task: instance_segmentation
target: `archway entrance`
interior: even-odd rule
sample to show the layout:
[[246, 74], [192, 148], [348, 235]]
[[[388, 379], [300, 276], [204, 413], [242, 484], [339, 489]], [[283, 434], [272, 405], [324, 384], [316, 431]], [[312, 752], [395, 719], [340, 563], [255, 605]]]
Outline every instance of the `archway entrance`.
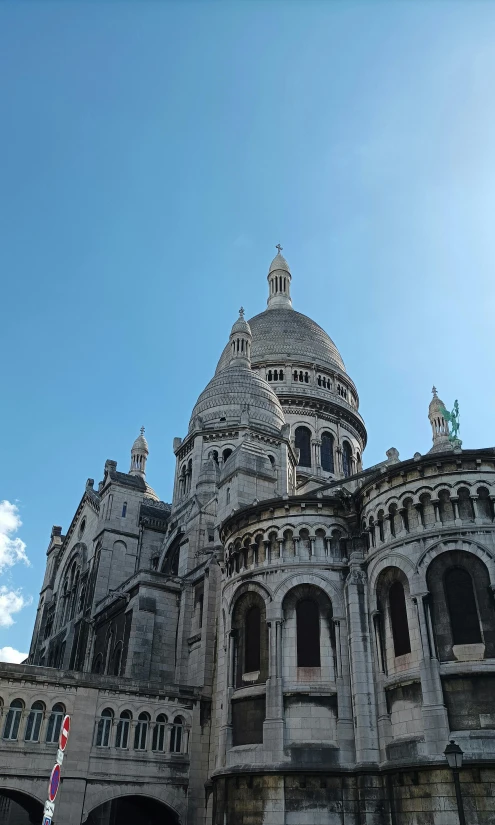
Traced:
[[42, 822], [43, 807], [37, 800], [30, 796], [21, 792], [12, 790], [0, 789], [0, 822], [4, 825], [38, 825]]
[[84, 825], [136, 825], [137, 822], [141, 825], [179, 825], [179, 821], [175, 813], [161, 803], [147, 797], [137, 795], [121, 797], [99, 806], [90, 813]]

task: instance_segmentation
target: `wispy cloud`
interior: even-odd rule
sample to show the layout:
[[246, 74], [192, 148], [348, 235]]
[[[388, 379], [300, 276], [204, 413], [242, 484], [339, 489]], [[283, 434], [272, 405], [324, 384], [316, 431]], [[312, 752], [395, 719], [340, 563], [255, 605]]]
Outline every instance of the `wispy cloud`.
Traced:
[[[19, 537], [15, 535], [22, 525], [17, 506], [4, 499], [0, 504], [0, 573], [20, 562], [29, 565], [30, 563], [26, 554], [26, 545]], [[0, 627], [9, 627], [14, 623], [13, 614], [18, 613], [22, 608], [31, 603], [31, 599], [26, 599], [20, 590], [10, 588], [5, 585], [0, 585]], [[3, 648], [4, 652], [13, 648]]]

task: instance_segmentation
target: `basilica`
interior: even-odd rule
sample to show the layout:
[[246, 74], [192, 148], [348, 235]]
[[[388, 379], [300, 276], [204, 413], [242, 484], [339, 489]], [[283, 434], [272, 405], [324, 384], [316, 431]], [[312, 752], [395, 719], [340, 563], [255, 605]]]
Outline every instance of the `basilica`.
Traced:
[[[241, 308], [211, 379], [199, 396], [182, 437], [172, 439], [176, 461], [172, 503], [164, 502], [150, 485], [154, 461], [143, 428], [132, 445], [129, 466], [107, 460], [95, 479], [87, 479], [70, 525], [52, 527], [29, 657], [22, 665], [0, 664], [0, 822], [6, 825], [41, 823], [63, 715], [71, 714], [72, 727], [53, 819], [55, 825], [455, 825], [488, 825], [495, 821], [495, 448], [463, 449], [436, 390], [424, 409], [425, 437], [417, 453], [402, 460], [396, 448], [387, 449], [383, 462], [368, 468], [364, 459], [367, 437], [356, 387], [334, 342], [318, 324], [292, 307], [290, 267], [279, 249], [268, 270], [267, 309], [247, 321]], [[444, 751], [452, 740], [462, 756], [459, 788]]]

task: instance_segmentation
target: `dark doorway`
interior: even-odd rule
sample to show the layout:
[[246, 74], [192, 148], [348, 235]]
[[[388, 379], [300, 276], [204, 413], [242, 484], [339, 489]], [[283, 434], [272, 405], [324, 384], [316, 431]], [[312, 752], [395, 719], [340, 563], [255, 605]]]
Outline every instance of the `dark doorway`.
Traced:
[[43, 813], [43, 806], [34, 798], [17, 791], [11, 791], [2, 789], [0, 792], [0, 822], [3, 825], [40, 825]]
[[86, 821], [85, 825], [136, 825], [137, 822], [141, 825], [179, 825], [179, 821], [175, 813], [161, 803], [143, 796], [125, 796], [105, 803], [92, 811]]

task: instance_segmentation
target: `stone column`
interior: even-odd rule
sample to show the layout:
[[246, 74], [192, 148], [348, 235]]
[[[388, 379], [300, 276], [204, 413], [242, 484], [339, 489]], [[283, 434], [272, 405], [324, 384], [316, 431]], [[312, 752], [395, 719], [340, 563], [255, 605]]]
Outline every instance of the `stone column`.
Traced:
[[377, 610], [372, 613], [372, 625], [374, 633], [374, 654], [376, 685], [379, 740], [383, 759], [386, 755], [386, 748], [392, 738], [390, 716], [388, 712], [385, 690], [385, 679], [387, 671], [386, 660], [386, 652], [383, 645], [382, 624], [382, 614]]
[[255, 543], [249, 544], [252, 551], [252, 566], [254, 567], [257, 565], [258, 561], [257, 555], [258, 551], [258, 545]]
[[366, 574], [359, 564], [362, 560], [361, 554], [353, 552], [350, 559], [350, 572], [347, 578], [345, 587], [349, 632], [348, 636], [350, 653], [351, 681], [355, 729], [356, 763], [376, 763], [379, 759], [378, 735], [371, 649], [369, 627], [369, 617]]
[[450, 499], [452, 503], [453, 508], [454, 520], [456, 526], [462, 526], [462, 522], [460, 519], [459, 510], [459, 506], [458, 502], [459, 502], [458, 496], [451, 496]]
[[480, 518], [478, 506], [478, 500], [479, 496], [477, 495], [471, 494], [470, 498], [471, 498], [473, 508], [475, 524], [480, 524], [482, 523], [482, 519]]
[[278, 610], [267, 611], [267, 623], [269, 627], [269, 674], [266, 684], [266, 715], [263, 727], [263, 739], [265, 755], [265, 760], [274, 762], [283, 760], [284, 734], [284, 716], [282, 670], [282, 632], [283, 620]]
[[419, 652], [420, 656], [420, 671], [423, 703], [422, 710], [425, 732], [425, 739], [429, 755], [441, 755], [448, 739], [449, 731], [447, 713], [444, 703], [438, 660], [436, 656], [434, 641], [427, 617], [427, 601], [428, 593], [414, 594], [413, 600], [416, 604], [418, 625], [420, 634], [421, 648]]
[[352, 708], [351, 685], [347, 639], [348, 635], [347, 623], [344, 617], [333, 617], [334, 626], [336, 653], [336, 672], [335, 679], [336, 683], [338, 707], [337, 734], [340, 756], [343, 763], [355, 762], [354, 729]]
[[440, 503], [438, 499], [432, 499], [431, 502], [433, 506], [434, 510], [435, 520], [435, 526], [437, 527], [441, 527], [442, 523], [440, 515], [440, 509], [439, 505]]
[[265, 558], [264, 565], [269, 565], [271, 561], [271, 544], [270, 540], [263, 540], [263, 542], [265, 550]]
[[421, 503], [416, 503], [412, 506], [417, 510], [418, 516], [418, 528], [421, 529], [425, 529], [425, 527], [423, 515], [423, 508]]

